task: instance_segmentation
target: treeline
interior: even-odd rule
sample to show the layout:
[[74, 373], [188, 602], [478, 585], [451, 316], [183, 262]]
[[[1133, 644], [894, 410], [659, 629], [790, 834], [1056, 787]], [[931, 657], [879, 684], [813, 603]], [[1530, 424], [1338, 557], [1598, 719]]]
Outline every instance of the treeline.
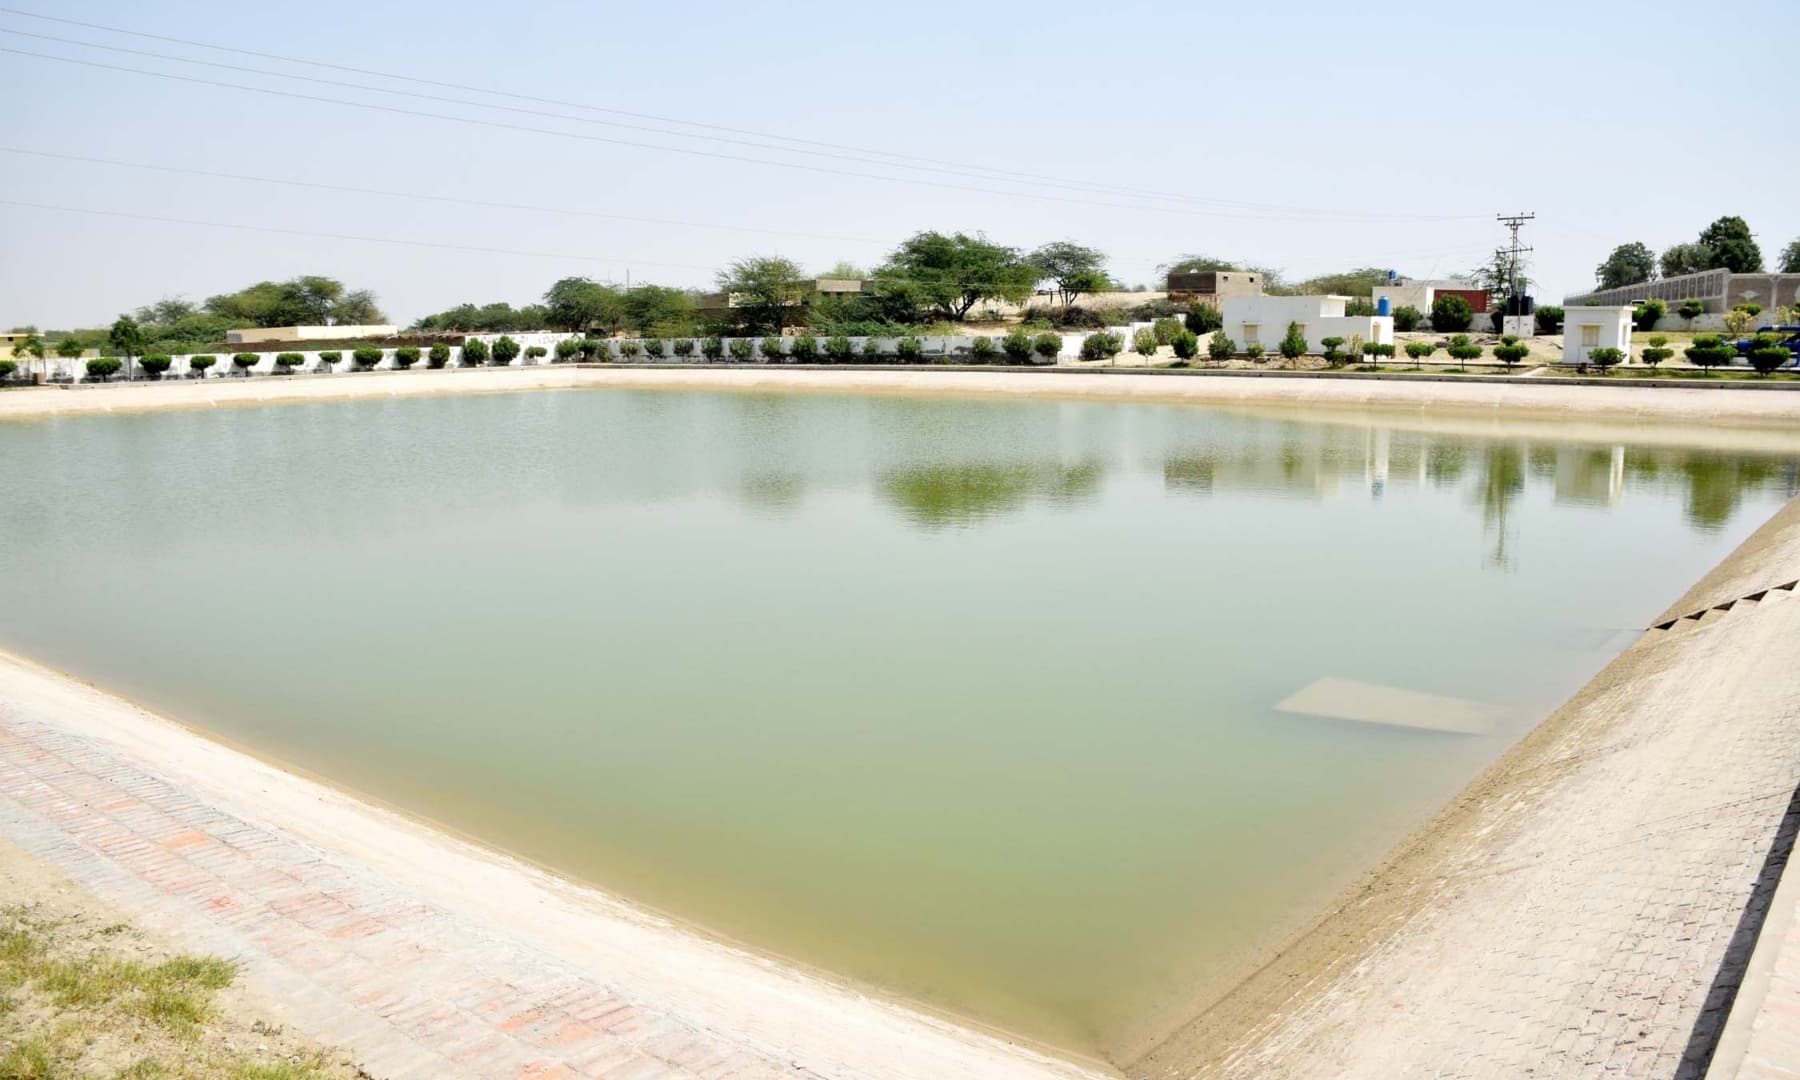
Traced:
[[[1598, 289], [1620, 288], [1653, 280], [1660, 276], [1666, 278], [1713, 269], [1725, 269], [1735, 273], [1758, 273], [1764, 270], [1764, 258], [1749, 226], [1743, 218], [1729, 215], [1720, 217], [1701, 231], [1695, 240], [1672, 245], [1659, 255], [1641, 241], [1618, 245], [1594, 270]], [[1800, 240], [1793, 240], [1784, 248], [1777, 262], [1778, 272], [1800, 273]]]
[[[211, 296], [198, 305], [179, 298], [164, 299], [119, 317], [133, 325], [141, 351], [177, 354], [221, 346], [229, 329], [299, 325], [366, 325], [386, 322], [371, 290], [350, 288], [330, 277], [308, 275], [281, 282], [261, 281], [234, 292]], [[114, 339], [122, 331], [117, 320], [113, 327], [46, 334], [53, 347], [61, 344], [65, 355], [78, 355], [84, 348], [97, 348], [107, 353], [118, 351]]]

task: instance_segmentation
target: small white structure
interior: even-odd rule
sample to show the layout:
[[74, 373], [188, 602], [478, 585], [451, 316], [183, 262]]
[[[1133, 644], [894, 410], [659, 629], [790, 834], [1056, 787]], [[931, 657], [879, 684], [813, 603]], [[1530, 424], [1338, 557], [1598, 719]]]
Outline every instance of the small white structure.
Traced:
[[1617, 348], [1629, 358], [1633, 306], [1582, 306], [1565, 308], [1563, 362], [1571, 364], [1588, 363], [1592, 351], [1599, 348]]
[[1502, 318], [1502, 334], [1526, 338], [1535, 336], [1536, 330], [1536, 319], [1534, 315], [1507, 315]]
[[1374, 287], [1370, 301], [1378, 306], [1381, 299], [1388, 299], [1391, 311], [1407, 305], [1422, 313], [1429, 313], [1435, 298], [1435, 288], [1431, 282], [1409, 282], [1400, 284]]
[[1298, 325], [1307, 342], [1309, 353], [1324, 353], [1322, 339], [1338, 336], [1348, 343], [1352, 337], [1359, 337], [1365, 343], [1391, 344], [1394, 339], [1393, 319], [1389, 316], [1345, 316], [1345, 308], [1351, 298], [1343, 296], [1255, 296], [1225, 297], [1222, 332], [1239, 345], [1261, 344], [1268, 353], [1274, 353], [1287, 332], [1290, 323]]
[[295, 342], [311, 340], [344, 340], [388, 337], [397, 334], [397, 327], [386, 324], [361, 325], [264, 327], [227, 330], [226, 339], [227, 344], [243, 344], [267, 342]]

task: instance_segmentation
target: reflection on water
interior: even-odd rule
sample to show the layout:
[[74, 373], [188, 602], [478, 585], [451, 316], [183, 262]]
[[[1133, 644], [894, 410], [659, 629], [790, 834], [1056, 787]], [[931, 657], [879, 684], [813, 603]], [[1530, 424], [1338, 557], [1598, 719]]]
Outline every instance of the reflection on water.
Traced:
[[[328, 404], [0, 424], [0, 461], [51, 465], [10, 471], [0, 530], [18, 572], [0, 575], [0, 641], [226, 735], [742, 939], [1084, 1051], [1149, 1037], [1465, 782], [1796, 490], [1795, 457], [1515, 426], [1352, 422], [1143, 404], [599, 391]], [[1275, 708], [1321, 684], [1400, 703], [1452, 699], [1504, 720], [1492, 735], [1429, 732]]]

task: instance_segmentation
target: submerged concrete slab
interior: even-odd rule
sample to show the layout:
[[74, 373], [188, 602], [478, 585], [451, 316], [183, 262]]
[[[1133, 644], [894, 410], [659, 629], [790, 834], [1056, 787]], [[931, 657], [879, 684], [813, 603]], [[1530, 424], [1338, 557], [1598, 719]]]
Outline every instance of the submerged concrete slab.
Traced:
[[1421, 730], [1466, 734], [1486, 734], [1494, 730], [1506, 712], [1501, 708], [1477, 702], [1328, 676], [1313, 683], [1275, 705], [1277, 711]]

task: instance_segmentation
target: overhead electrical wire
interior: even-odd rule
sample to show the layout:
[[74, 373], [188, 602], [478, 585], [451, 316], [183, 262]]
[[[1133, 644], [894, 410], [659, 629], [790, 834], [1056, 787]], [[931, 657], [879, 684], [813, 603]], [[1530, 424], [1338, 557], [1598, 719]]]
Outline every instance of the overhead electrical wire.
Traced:
[[[50, 15], [3, 6], [1, 13], [242, 56], [247, 55], [289, 63], [509, 99], [563, 107], [795, 144], [785, 148], [733, 139], [724, 141], [790, 153], [804, 153], [802, 145], [862, 155], [865, 163], [914, 168], [901, 162], [914, 162], [958, 175], [990, 179], [1010, 178], [1069, 189], [1153, 199], [1184, 201], [1229, 208], [1287, 214], [1398, 220], [1473, 220], [1487, 215], [1424, 215], [1336, 209], [1281, 206], [1098, 183], [963, 163], [860, 146], [789, 136], [655, 114], [639, 112], [351, 66]], [[16, 33], [90, 47], [140, 54], [186, 63], [206, 63], [192, 59], [12, 30]], [[331, 82], [312, 77], [238, 66], [240, 70], [279, 77]], [[430, 100], [451, 101], [473, 107], [501, 109], [505, 106], [413, 94]], [[407, 92], [355, 83], [334, 83], [380, 93], [401, 94]], [[659, 131], [676, 137], [703, 138], [692, 133]], [[885, 162], [867, 162], [868, 155], [891, 159]], [[562, 119], [592, 122], [565, 115]], [[658, 130], [620, 124], [640, 130]]]
[[314, 181], [226, 172], [7, 146], [0, 146], [0, 152], [73, 162], [244, 182], [262, 183], [325, 191], [559, 215], [589, 217], [637, 223], [800, 237], [868, 244], [883, 244], [887, 242], [872, 238], [638, 216], [586, 209], [503, 202], [445, 195], [353, 186]]

